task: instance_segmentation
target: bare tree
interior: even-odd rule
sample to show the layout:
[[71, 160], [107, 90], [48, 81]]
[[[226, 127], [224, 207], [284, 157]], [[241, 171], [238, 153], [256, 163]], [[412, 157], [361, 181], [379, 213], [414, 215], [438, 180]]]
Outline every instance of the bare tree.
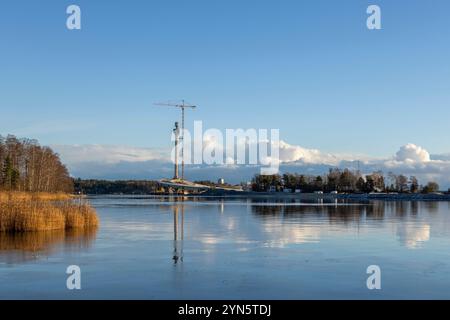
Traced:
[[0, 189], [36, 192], [71, 192], [73, 189], [73, 182], [69, 175], [67, 168], [62, 164], [58, 155], [49, 148], [40, 146], [36, 140], [20, 139], [10, 135], [5, 138], [0, 136]]

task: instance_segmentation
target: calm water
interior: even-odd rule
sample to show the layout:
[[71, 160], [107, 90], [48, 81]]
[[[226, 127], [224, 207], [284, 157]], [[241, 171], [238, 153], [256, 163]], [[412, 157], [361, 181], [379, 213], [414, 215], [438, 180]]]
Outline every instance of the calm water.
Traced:
[[[178, 201], [166, 198], [98, 197], [90, 199], [100, 215], [101, 225], [97, 231], [86, 232], [58, 232], [20, 235], [16, 236], [0, 235], [0, 298], [115, 299], [320, 299], [441, 298], [450, 299], [450, 202], [412, 202], [329, 203], [269, 202], [242, 200], [205, 199]], [[66, 289], [66, 268], [70, 265], [79, 265], [82, 271], [82, 290], [70, 291]], [[370, 265], [379, 265], [382, 271], [382, 291], [368, 290], [366, 286], [366, 268]]]

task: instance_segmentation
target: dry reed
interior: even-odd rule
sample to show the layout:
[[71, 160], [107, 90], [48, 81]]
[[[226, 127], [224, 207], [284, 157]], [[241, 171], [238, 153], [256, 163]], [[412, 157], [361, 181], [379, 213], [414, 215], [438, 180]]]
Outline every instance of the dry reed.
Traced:
[[0, 193], [0, 232], [19, 232], [42, 231], [63, 230], [77, 228], [94, 228], [98, 226], [98, 218], [94, 209], [85, 201], [72, 199], [70, 195], [58, 194], [31, 194], [11, 192], [9, 193]]
[[16, 192], [0, 192], [0, 202], [11, 200], [22, 201], [38, 200], [47, 201], [70, 200], [74, 198], [72, 195], [64, 193], [50, 193], [38, 192], [34, 193], [28, 192], [20, 192], [14, 191]]

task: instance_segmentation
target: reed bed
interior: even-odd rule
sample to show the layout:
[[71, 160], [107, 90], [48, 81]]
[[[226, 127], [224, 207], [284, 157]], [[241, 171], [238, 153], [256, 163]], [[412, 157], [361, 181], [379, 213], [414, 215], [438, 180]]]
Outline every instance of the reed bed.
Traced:
[[66, 193], [50, 193], [38, 192], [34, 193], [28, 192], [0, 192], [0, 202], [11, 200], [20, 201], [24, 201], [37, 200], [48, 201], [69, 200], [74, 199], [74, 196]]
[[57, 194], [53, 195], [49, 194], [34, 194], [14, 193], [0, 193], [0, 232], [23, 232], [44, 231], [63, 230], [79, 228], [96, 228], [99, 222], [95, 210], [90, 206], [88, 202], [81, 199], [74, 200], [70, 195]]

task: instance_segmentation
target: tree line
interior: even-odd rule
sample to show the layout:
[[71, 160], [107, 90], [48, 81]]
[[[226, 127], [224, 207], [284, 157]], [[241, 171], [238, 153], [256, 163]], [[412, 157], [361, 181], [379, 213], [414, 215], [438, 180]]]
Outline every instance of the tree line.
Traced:
[[19, 139], [12, 135], [6, 137], [0, 136], [0, 190], [13, 191], [38, 192], [73, 192], [73, 182], [66, 167], [62, 164], [58, 155], [51, 148], [39, 145], [36, 140], [28, 139]]
[[146, 181], [126, 180], [120, 181], [98, 180], [90, 180], [74, 179], [74, 189], [76, 193], [97, 195], [104, 194], [120, 194], [141, 195], [159, 193], [159, 188], [157, 181]]
[[439, 185], [435, 182], [429, 182], [424, 186], [419, 184], [419, 180], [414, 176], [409, 177], [402, 175], [397, 175], [391, 172], [386, 176], [380, 171], [365, 175], [358, 171], [352, 171], [348, 169], [343, 170], [336, 168], [329, 170], [328, 174], [316, 176], [311, 175], [286, 173], [282, 175], [256, 175], [252, 180], [252, 190], [259, 192], [266, 192], [270, 190], [279, 191], [289, 191], [293, 192], [298, 191], [306, 193], [322, 191], [327, 192], [361, 193], [380, 192], [419, 193], [431, 193], [439, 191]]

